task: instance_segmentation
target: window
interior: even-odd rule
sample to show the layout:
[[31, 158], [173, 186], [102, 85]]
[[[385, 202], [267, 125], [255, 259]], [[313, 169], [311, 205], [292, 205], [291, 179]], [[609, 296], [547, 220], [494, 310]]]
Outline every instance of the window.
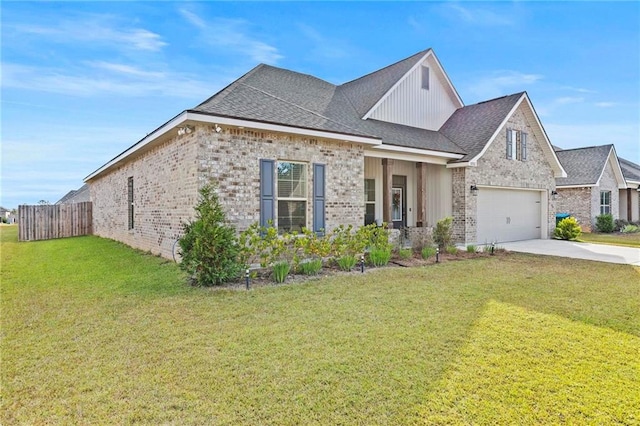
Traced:
[[512, 160], [527, 161], [527, 134], [513, 129], [507, 129], [506, 142], [506, 158]]
[[601, 191], [600, 194], [600, 214], [611, 214], [611, 191]]
[[429, 88], [429, 68], [425, 66], [422, 66], [421, 71], [422, 71], [421, 80], [421, 85], [422, 89], [428, 90]]
[[127, 185], [128, 194], [127, 198], [128, 212], [128, 229], [130, 230], [134, 228], [134, 184], [133, 177], [129, 177]]
[[365, 219], [364, 224], [367, 225], [371, 224], [376, 223], [375, 218], [375, 179], [365, 179], [364, 183], [365, 201]]
[[278, 207], [277, 222], [279, 232], [301, 231], [303, 227], [306, 227], [307, 183], [307, 164], [288, 162], [279, 162], [277, 165], [277, 185]]

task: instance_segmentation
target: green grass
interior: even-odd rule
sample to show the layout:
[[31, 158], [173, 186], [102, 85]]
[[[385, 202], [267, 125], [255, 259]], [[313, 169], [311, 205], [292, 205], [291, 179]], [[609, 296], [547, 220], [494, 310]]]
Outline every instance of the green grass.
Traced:
[[629, 233], [625, 234], [615, 232], [617, 233], [583, 233], [578, 237], [579, 241], [591, 243], [615, 245], [621, 246], [636, 247], [640, 248], [640, 233]]
[[205, 289], [186, 286], [184, 274], [170, 262], [135, 251], [113, 241], [90, 237], [30, 243], [15, 243], [15, 227], [2, 227], [1, 315], [2, 351], [2, 424], [123, 424], [474, 424], [555, 423], [632, 424], [640, 422], [637, 409], [640, 404], [640, 269], [629, 266], [517, 254], [451, 262], [420, 268], [379, 268], [290, 285], [261, 287], [250, 291]]

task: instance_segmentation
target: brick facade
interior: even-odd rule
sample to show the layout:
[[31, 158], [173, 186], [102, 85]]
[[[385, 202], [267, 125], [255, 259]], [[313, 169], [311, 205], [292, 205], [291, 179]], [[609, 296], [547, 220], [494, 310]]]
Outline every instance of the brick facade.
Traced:
[[[90, 182], [91, 198], [94, 204], [94, 234], [117, 240], [136, 248], [171, 258], [175, 241], [181, 236], [181, 223], [193, 217], [199, 188], [211, 179], [218, 183], [218, 194], [228, 219], [240, 231], [259, 220], [259, 194], [260, 188], [259, 160], [266, 159], [307, 163], [307, 227], [312, 228], [313, 163], [325, 164], [326, 194], [326, 227], [328, 232], [340, 224], [361, 226], [364, 216], [364, 153], [362, 145], [242, 129], [225, 129], [218, 134], [209, 126], [197, 125], [191, 133], [173, 137]], [[134, 229], [128, 230], [127, 181], [130, 176], [134, 178]]]
[[[552, 168], [547, 159], [541, 145], [547, 143], [537, 138], [535, 129], [536, 123], [531, 122], [525, 113], [525, 107], [522, 103], [519, 108], [513, 113], [506, 124], [500, 129], [494, 141], [478, 161], [476, 167], [456, 168], [453, 173], [453, 197], [454, 237], [457, 243], [477, 243], [477, 197], [471, 195], [470, 188], [472, 184], [477, 185], [482, 192], [482, 186], [519, 189], [539, 189], [548, 195], [555, 187], [555, 180]], [[527, 133], [527, 161], [511, 160], [506, 158], [506, 129], [513, 129]], [[546, 212], [548, 235], [555, 227], [555, 204], [550, 196], [544, 196], [540, 198], [547, 201]]]

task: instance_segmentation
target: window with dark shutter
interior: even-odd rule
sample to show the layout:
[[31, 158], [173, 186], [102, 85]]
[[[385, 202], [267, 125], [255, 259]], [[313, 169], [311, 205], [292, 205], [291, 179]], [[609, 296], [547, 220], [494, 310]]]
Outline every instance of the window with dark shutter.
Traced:
[[521, 133], [521, 140], [520, 144], [521, 152], [521, 160], [523, 161], [527, 161], [527, 133], [522, 132], [524, 133]]
[[509, 159], [513, 159], [513, 132], [511, 129], [507, 129], [506, 134], [506, 158]]
[[260, 225], [265, 227], [273, 225], [275, 210], [275, 183], [274, 179], [275, 165], [275, 161], [260, 159]]
[[134, 178], [129, 176], [127, 184], [127, 188], [128, 196], [127, 194], [128, 216], [128, 229], [131, 230], [134, 228]]
[[320, 236], [324, 235], [325, 225], [325, 164], [313, 164], [313, 231]]

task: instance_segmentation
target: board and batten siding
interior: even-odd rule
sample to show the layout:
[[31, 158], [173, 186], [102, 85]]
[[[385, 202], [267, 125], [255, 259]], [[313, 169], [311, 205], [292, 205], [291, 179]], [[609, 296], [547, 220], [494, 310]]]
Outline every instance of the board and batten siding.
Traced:
[[[420, 128], [437, 131], [455, 111], [457, 107], [454, 101], [445, 77], [442, 73], [432, 57], [428, 57], [401, 82], [371, 114], [370, 118], [388, 122], [397, 123]], [[429, 70], [429, 89], [422, 89], [422, 66], [427, 66]]]
[[[435, 226], [437, 221], [452, 214], [452, 175], [451, 170], [442, 165], [427, 164], [426, 183], [426, 197], [427, 201], [426, 218], [426, 226]], [[417, 180], [416, 162], [394, 160], [392, 175], [407, 176], [407, 226], [416, 226], [417, 204]], [[381, 158], [365, 157], [365, 179], [375, 179], [375, 195], [376, 193], [375, 216], [376, 220], [381, 221], [383, 216], [382, 207], [383, 188], [382, 163]]]

